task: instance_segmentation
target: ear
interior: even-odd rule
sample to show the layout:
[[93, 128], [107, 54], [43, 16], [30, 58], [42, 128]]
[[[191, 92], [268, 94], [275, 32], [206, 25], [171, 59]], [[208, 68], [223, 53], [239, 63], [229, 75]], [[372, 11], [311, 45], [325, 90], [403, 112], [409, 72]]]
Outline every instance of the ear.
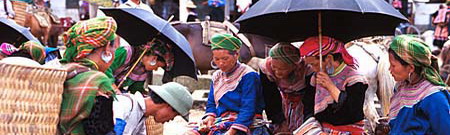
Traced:
[[409, 66], [408, 64], [408, 69], [410, 73], [415, 71], [415, 66], [411, 64]]
[[327, 54], [329, 55], [325, 55], [327, 56], [323, 58], [324, 63], [327, 63], [328, 65], [328, 62], [333, 62], [334, 60], [333, 56], [331, 54]]

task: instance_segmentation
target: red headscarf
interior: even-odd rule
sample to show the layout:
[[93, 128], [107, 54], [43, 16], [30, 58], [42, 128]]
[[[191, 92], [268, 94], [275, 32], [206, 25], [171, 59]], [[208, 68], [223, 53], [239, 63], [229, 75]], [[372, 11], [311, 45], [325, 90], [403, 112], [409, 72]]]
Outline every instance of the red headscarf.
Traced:
[[[344, 61], [347, 65], [355, 65], [355, 62], [353, 58], [347, 51], [344, 46], [344, 43], [335, 39], [326, 36], [322, 36], [322, 55], [324, 56], [328, 54], [333, 54], [340, 53]], [[311, 37], [307, 39], [306, 39], [303, 44], [300, 48], [300, 54], [302, 57], [305, 56], [319, 56], [319, 38], [317, 37]]]

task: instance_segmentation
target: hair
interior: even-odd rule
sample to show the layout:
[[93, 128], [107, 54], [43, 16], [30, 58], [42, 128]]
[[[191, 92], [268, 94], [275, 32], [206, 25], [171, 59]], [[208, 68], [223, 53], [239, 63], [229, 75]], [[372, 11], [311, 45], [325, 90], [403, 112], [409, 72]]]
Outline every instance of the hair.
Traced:
[[7, 57], [23, 57], [31, 59], [33, 59], [29, 52], [27, 51], [29, 50], [22, 50], [24, 49], [20, 50], [16, 52], [13, 53], [9, 56]]
[[[395, 51], [389, 48], [388, 50], [389, 54], [392, 54], [397, 61], [399, 61], [402, 66], [406, 66], [411, 65], [404, 60], [398, 55], [395, 52]], [[413, 65], [414, 67], [414, 72], [419, 75], [420, 75], [423, 69], [422, 67]], [[432, 61], [432, 66], [434, 65]], [[432, 60], [433, 62], [433, 59]]]
[[163, 100], [160, 96], [155, 93], [156, 92], [151, 91], [150, 93], [149, 91], [149, 96], [152, 101], [156, 104], [167, 104], [167, 102]]
[[216, 50], [227, 50], [228, 52], [228, 54], [233, 55], [237, 55], [238, 54], [237, 50], [235, 51], [228, 50], [226, 49], [219, 48], [217, 49], [213, 49]]

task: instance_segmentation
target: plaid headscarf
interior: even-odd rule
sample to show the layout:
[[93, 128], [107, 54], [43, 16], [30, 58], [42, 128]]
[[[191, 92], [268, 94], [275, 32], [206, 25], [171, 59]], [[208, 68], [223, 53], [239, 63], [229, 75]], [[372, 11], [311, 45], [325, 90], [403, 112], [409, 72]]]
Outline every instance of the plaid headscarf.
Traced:
[[150, 44], [150, 42], [146, 43], [148, 44], [144, 46], [148, 48], [148, 50], [146, 53], [146, 55], [153, 55], [158, 56], [163, 58], [166, 64], [167, 65], [163, 68], [167, 71], [171, 71], [169, 70], [173, 67], [174, 61], [174, 56], [172, 52], [172, 47], [159, 40], [155, 40], [152, 45], [148, 45]]
[[220, 49], [225, 49], [230, 51], [234, 51], [239, 50], [241, 45], [242, 45], [242, 42], [237, 38], [232, 35], [228, 34], [216, 34], [210, 39], [211, 43], [211, 50]]
[[32, 59], [40, 63], [41, 64], [43, 64], [46, 57], [45, 48], [41, 44], [34, 41], [28, 41], [24, 43], [19, 47], [19, 50], [24, 50], [28, 53], [29, 53]]
[[17, 51], [19, 50], [13, 45], [8, 43], [2, 43], [0, 46], [0, 53], [8, 56]]
[[278, 43], [278, 44], [271, 48], [269, 52], [269, 56], [274, 59], [279, 59], [286, 63], [290, 65], [294, 65], [297, 64], [300, 59], [300, 54], [298, 49], [291, 44], [289, 43]]
[[421, 74], [422, 75], [429, 81], [434, 84], [437, 85], [445, 86], [445, 84], [440, 77], [438, 71], [433, 66], [432, 68], [432, 63], [433, 63], [431, 51], [429, 47], [426, 43], [419, 39], [411, 36], [405, 35], [401, 35], [394, 38], [392, 44], [391, 42], [390, 49], [392, 50], [403, 60], [409, 64], [413, 64], [415, 66], [419, 67], [423, 67], [423, 70]]
[[[354, 59], [347, 51], [344, 46], [344, 43], [333, 38], [325, 36], [322, 36], [322, 55], [324, 56], [328, 54], [334, 54], [339, 53], [341, 54], [344, 61], [347, 65], [355, 65], [355, 63]], [[306, 39], [303, 44], [300, 48], [300, 55], [303, 56], [319, 56], [319, 38], [317, 37], [311, 37], [307, 39]]]
[[65, 46], [67, 47], [63, 58], [60, 62], [65, 63], [79, 61], [87, 56], [96, 48], [105, 46], [116, 37], [115, 32], [117, 28], [117, 25], [114, 19], [110, 17], [99, 17], [91, 19], [85, 21], [81, 21], [72, 26], [68, 31], [64, 33], [63, 38]]

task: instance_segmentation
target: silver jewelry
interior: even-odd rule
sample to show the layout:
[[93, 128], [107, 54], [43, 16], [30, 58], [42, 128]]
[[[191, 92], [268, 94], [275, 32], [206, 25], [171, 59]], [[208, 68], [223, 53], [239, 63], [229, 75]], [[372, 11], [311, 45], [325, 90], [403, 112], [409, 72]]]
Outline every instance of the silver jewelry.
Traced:
[[152, 60], [152, 62], [151, 60], [149, 64], [152, 66], [155, 66], [157, 62], [156, 60]]
[[109, 63], [112, 59], [112, 53], [110, 52], [103, 51], [102, 55], [101, 53], [101, 58], [105, 63]]
[[211, 67], [214, 69], [218, 69], [218, 66], [213, 62], [215, 61], [211, 61]]

